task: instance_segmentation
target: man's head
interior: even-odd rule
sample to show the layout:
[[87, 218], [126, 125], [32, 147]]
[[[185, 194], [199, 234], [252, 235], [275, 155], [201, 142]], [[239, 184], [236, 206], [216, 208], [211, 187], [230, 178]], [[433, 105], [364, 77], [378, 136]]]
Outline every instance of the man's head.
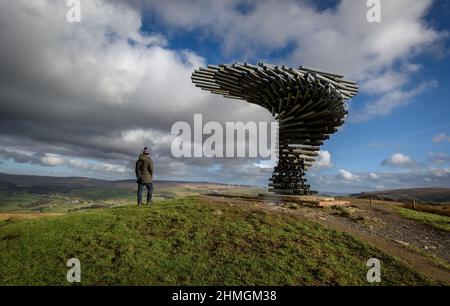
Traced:
[[144, 156], [145, 155], [149, 155], [149, 150], [146, 146], [143, 151]]

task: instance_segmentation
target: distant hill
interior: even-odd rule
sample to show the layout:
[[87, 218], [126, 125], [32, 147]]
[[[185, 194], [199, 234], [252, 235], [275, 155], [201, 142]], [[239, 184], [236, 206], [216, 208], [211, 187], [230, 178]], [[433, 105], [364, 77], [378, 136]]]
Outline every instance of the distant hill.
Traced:
[[19, 187], [16, 185], [12, 183], [2, 182], [0, 180], [0, 191], [13, 191], [18, 189]]
[[[26, 191], [32, 193], [38, 194], [62, 192], [63, 193], [69, 192], [74, 190], [100, 188], [109, 188], [113, 187], [120, 188], [133, 188], [137, 185], [135, 179], [111, 181], [84, 177], [56, 177], [48, 176], [26, 175], [17, 175], [0, 173], [0, 191]], [[171, 181], [157, 180], [154, 183], [161, 187], [174, 187], [186, 184], [195, 185], [202, 185], [206, 184], [210, 186], [227, 186], [227, 184], [208, 182]], [[248, 187], [243, 185], [233, 185], [236, 187]]]
[[327, 191], [319, 191], [319, 195], [321, 196], [328, 197], [342, 197], [349, 196], [350, 193], [339, 192]]
[[25, 175], [16, 175], [0, 173], [0, 190], [7, 191], [17, 191], [26, 190], [33, 193], [67, 192], [76, 189], [104, 187], [108, 185], [107, 181], [90, 178], [76, 177], [55, 177], [47, 176]]
[[[16, 175], [0, 173], [0, 192], [17, 191], [26, 191], [35, 194], [58, 193], [67, 193], [75, 190], [94, 189], [104, 189], [113, 187], [117, 188], [126, 189], [135, 188], [136, 184], [135, 179], [112, 181], [82, 177], [61, 177], [26, 175]], [[450, 204], [450, 188], [416, 188], [412, 189], [403, 189], [382, 191], [364, 192], [356, 194], [351, 194], [350, 197], [366, 199], [372, 197], [375, 199], [393, 201], [408, 202], [414, 199], [418, 202], [425, 203], [441, 203]], [[207, 182], [172, 181], [162, 180], [158, 180], [154, 183], [161, 189], [173, 188], [182, 189], [193, 187], [212, 189], [227, 186], [226, 184]], [[321, 192], [320, 195], [335, 196], [346, 196], [347, 194], [328, 192]], [[232, 187], [244, 187], [253, 188], [256, 186], [234, 185]]]
[[353, 197], [367, 199], [371, 197], [374, 199], [383, 200], [387, 200], [403, 202], [408, 202], [414, 199], [418, 202], [425, 203], [446, 203], [450, 204], [450, 188], [414, 188], [412, 189], [403, 189], [382, 191], [366, 192], [350, 195]]

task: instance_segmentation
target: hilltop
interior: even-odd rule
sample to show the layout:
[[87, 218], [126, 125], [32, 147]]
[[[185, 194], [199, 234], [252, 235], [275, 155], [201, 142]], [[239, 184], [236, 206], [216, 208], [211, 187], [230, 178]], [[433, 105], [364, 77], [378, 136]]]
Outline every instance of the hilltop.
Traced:
[[367, 260], [373, 256], [383, 261], [383, 284], [388, 285], [418, 285], [435, 284], [432, 280], [418, 273], [407, 264], [352, 236], [313, 222], [250, 205], [216, 203], [202, 197], [189, 197], [183, 199], [160, 201], [149, 207], [125, 207], [95, 210], [55, 217], [46, 217], [30, 220], [7, 220], [0, 224], [0, 259], [9, 264], [0, 266], [0, 283], [20, 285], [69, 285], [65, 279], [67, 271], [66, 260], [73, 257], [79, 258], [82, 266], [82, 284], [87, 285], [315, 285], [366, 285]]

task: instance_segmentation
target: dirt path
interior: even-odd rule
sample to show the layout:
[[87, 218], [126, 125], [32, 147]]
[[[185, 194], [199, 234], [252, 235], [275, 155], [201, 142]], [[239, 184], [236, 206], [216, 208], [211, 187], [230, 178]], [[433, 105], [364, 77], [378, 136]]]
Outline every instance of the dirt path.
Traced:
[[403, 217], [394, 211], [394, 207], [402, 204], [382, 201], [374, 201], [372, 206], [365, 200], [352, 200], [352, 205], [343, 207], [322, 209], [284, 203], [279, 203], [255, 197], [223, 196], [205, 196], [212, 200], [237, 205], [251, 205], [263, 209], [296, 216], [320, 223], [334, 229], [345, 232], [357, 237], [390, 254], [402, 259], [425, 275], [433, 279], [450, 284], [450, 233], [435, 229], [430, 226]]

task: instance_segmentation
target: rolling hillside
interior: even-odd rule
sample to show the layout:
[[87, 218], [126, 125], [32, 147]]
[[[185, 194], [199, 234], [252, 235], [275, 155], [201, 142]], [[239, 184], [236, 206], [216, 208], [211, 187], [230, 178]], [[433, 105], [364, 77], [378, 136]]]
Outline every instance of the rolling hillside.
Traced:
[[[82, 177], [56, 177], [46, 176], [24, 175], [16, 175], [0, 173], [0, 191], [27, 191], [38, 194], [40, 193], [63, 192], [69, 192], [73, 190], [87, 189], [110, 188], [123, 188], [127, 189], [136, 187], [136, 183], [134, 179], [126, 180], [120, 180], [112, 181]], [[221, 186], [225, 186], [227, 185], [217, 183], [201, 182], [166, 181], [157, 180], [155, 183], [162, 187], [177, 186], [187, 183], [195, 185], [200, 185], [204, 184]]]
[[[104, 208], [136, 204], [136, 190], [137, 186], [135, 180], [110, 181], [79, 177], [56, 177], [0, 174], [0, 211], [37, 212], [62, 212], [83, 210], [95, 208]], [[264, 192], [265, 188], [254, 187], [201, 182], [163, 181], [154, 181], [154, 200], [161, 200], [187, 196], [219, 192], [223, 194], [252, 194]]]
[[405, 202], [411, 202], [412, 199], [414, 199], [418, 202], [425, 203], [435, 203], [450, 204], [450, 188], [416, 188], [412, 189], [407, 189], [389, 190], [383, 191], [365, 192], [358, 194], [354, 194], [350, 196], [364, 199], [368, 199], [371, 197], [374, 199], [383, 200], [387, 200]]

